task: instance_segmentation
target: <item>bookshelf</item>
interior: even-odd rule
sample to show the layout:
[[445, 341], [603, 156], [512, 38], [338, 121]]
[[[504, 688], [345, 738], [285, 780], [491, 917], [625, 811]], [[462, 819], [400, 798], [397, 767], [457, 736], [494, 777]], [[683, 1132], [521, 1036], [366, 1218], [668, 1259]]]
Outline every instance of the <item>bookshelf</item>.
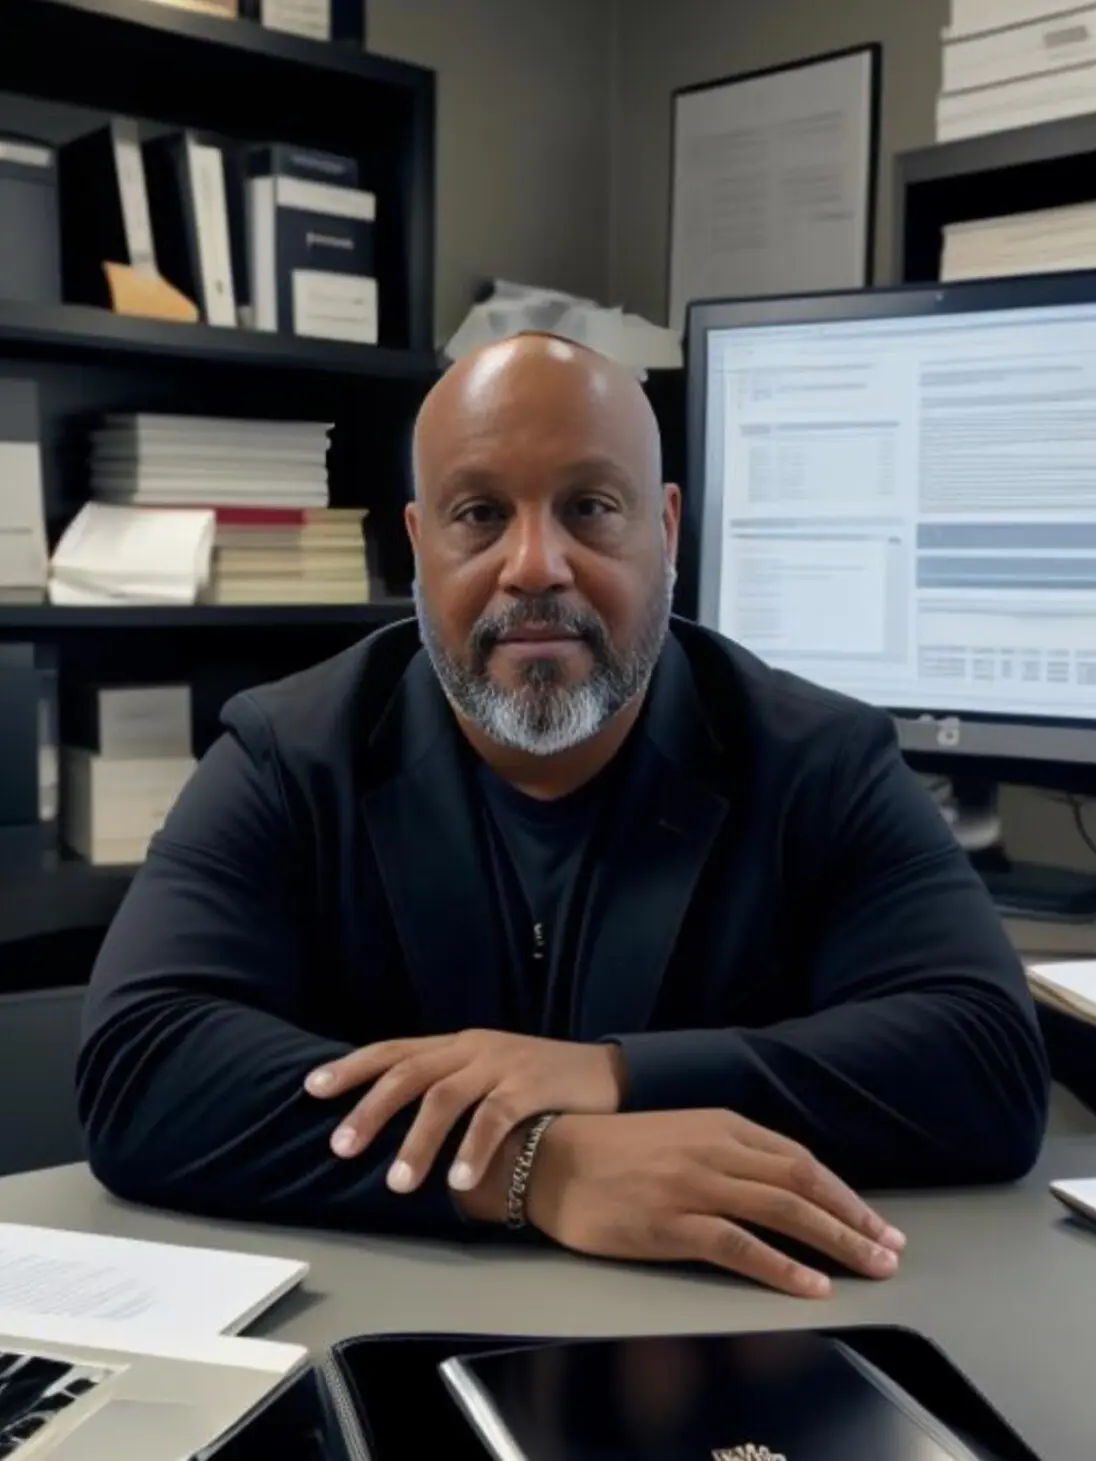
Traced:
[[[438, 369], [434, 345], [435, 76], [431, 71], [340, 44], [324, 44], [147, 0], [3, 0], [0, 22], [0, 130], [59, 146], [119, 115], [137, 119], [146, 135], [187, 127], [246, 143], [283, 142], [353, 157], [377, 201], [376, 264], [381, 334], [376, 346], [124, 317], [78, 304], [42, 305], [0, 298], [0, 376], [34, 379], [38, 388], [46, 511], [52, 542], [87, 498], [83, 445], [88, 425], [104, 412], [159, 411], [265, 419], [315, 419], [335, 422], [331, 458], [332, 505], [367, 507], [374, 600], [368, 604], [86, 608], [0, 602], [0, 646], [29, 645], [62, 677], [75, 665], [84, 677], [139, 684], [188, 677], [193, 686], [196, 753], [210, 744], [223, 700], [240, 689], [299, 669], [410, 613], [410, 558], [402, 534], [402, 507], [409, 488], [409, 435], [415, 412]], [[42, 860], [16, 866], [0, 857], [0, 952], [34, 936], [106, 927], [133, 870], [91, 868], [43, 844]], [[43, 959], [41, 982], [58, 982]]]
[[411, 598], [378, 599], [366, 604], [199, 606], [59, 607], [48, 605], [0, 604], [0, 639], [25, 639], [94, 631], [136, 632], [174, 630], [267, 630], [288, 624], [295, 628], [330, 628], [362, 633], [414, 614]]
[[1096, 113], [926, 147], [898, 155], [895, 166], [893, 278], [902, 283], [937, 281], [945, 225], [1092, 201], [1096, 198]]
[[44, 306], [0, 299], [0, 353], [5, 360], [34, 359], [111, 362], [149, 369], [164, 361], [300, 374], [328, 374], [365, 382], [375, 378], [429, 383], [438, 373], [434, 353], [212, 327], [204, 324], [176, 324], [115, 315], [110, 312], [80, 305]]

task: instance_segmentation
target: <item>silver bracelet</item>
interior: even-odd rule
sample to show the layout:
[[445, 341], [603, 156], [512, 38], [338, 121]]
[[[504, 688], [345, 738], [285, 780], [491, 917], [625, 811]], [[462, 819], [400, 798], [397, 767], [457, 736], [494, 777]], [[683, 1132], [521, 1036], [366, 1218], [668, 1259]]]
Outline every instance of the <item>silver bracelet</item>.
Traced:
[[517, 1230], [527, 1226], [526, 1207], [526, 1194], [538, 1148], [543, 1137], [560, 1113], [552, 1112], [541, 1115], [528, 1130], [513, 1169], [506, 1199], [506, 1225], [508, 1229]]

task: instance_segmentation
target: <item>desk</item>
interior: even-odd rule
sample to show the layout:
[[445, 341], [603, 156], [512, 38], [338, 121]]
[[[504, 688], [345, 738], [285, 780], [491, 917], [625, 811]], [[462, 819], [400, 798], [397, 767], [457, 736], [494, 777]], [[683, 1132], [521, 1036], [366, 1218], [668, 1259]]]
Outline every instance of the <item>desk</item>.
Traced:
[[724, 1278], [583, 1261], [559, 1252], [452, 1246], [210, 1223], [127, 1207], [105, 1195], [82, 1165], [59, 1168], [0, 1180], [0, 1219], [299, 1257], [312, 1263], [306, 1286], [262, 1318], [251, 1332], [320, 1349], [352, 1334], [433, 1330], [582, 1336], [793, 1328], [811, 1325], [905, 1324], [935, 1339], [1047, 1461], [1092, 1461], [1096, 1428], [1092, 1359], [1096, 1309], [1096, 1234], [1076, 1225], [1045, 1190], [1050, 1176], [1096, 1175], [1096, 1137], [1052, 1141], [1034, 1177], [1008, 1190], [892, 1196], [879, 1205], [911, 1238], [902, 1274], [886, 1284], [842, 1279], [827, 1303], [795, 1301]]
[[1057, 923], [1046, 921], [1005, 919], [1005, 927], [1016, 950], [1024, 958], [1030, 961], [1096, 957], [1096, 923]]

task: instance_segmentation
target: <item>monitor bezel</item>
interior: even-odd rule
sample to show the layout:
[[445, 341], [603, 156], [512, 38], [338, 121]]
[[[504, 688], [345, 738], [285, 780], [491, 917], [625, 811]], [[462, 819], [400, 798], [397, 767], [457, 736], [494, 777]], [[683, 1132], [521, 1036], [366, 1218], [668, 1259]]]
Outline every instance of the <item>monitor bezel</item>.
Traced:
[[[712, 622], [704, 598], [706, 576], [704, 558], [713, 540], [704, 518], [716, 518], [715, 543], [721, 529], [721, 504], [705, 502], [708, 334], [713, 330], [878, 319], [1096, 304], [1096, 270], [945, 283], [935, 282], [820, 293], [691, 302], [688, 312], [685, 345], [687, 373], [684, 565], [690, 613], [702, 624]], [[898, 724], [904, 750], [959, 761], [976, 758], [1018, 764], [1045, 761], [1096, 766], [1096, 718], [1085, 720], [964, 711], [925, 711], [917, 707], [886, 707]], [[1011, 745], [1010, 726], [1022, 737], [1037, 737], [1043, 744]], [[958, 744], [946, 744], [958, 729]]]

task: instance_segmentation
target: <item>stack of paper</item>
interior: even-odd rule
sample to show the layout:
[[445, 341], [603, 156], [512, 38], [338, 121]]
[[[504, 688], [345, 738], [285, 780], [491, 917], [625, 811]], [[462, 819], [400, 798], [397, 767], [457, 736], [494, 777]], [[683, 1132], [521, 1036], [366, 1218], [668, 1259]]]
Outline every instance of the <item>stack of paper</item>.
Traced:
[[193, 605], [209, 581], [215, 525], [214, 515], [210, 510], [190, 509], [150, 511], [88, 502], [67, 529], [56, 547], [50, 566], [49, 597], [54, 604], [92, 606], [151, 604]]
[[948, 225], [944, 228], [944, 240], [940, 279], [950, 281], [1096, 268], [1096, 204], [1084, 204]]
[[136, 509], [199, 507], [208, 511], [214, 524], [213, 555], [199, 593], [203, 601], [224, 605], [362, 603], [370, 599], [361, 509], [330, 509], [327, 467], [329, 424], [305, 421], [241, 420], [158, 415], [110, 416], [93, 435], [90, 463], [91, 488], [95, 499]]
[[326, 459], [330, 426], [326, 423], [243, 420], [148, 414], [110, 416], [92, 435], [90, 470], [92, 493], [97, 499], [134, 506], [276, 506], [302, 508], [328, 504]]
[[1096, 1024], [1096, 960], [1080, 960], [1028, 966], [1027, 976], [1033, 995], [1040, 1001], [1090, 1023]]
[[943, 83], [937, 106], [937, 140], [946, 141], [1050, 121], [1096, 110], [1096, 3], [1069, 5], [1053, 0], [952, 0], [951, 26], [943, 32]]
[[219, 604], [285, 604], [362, 603], [370, 599], [363, 530], [365, 514], [362, 509], [305, 508], [301, 509], [216, 508], [217, 524], [211, 582], [205, 598]]

